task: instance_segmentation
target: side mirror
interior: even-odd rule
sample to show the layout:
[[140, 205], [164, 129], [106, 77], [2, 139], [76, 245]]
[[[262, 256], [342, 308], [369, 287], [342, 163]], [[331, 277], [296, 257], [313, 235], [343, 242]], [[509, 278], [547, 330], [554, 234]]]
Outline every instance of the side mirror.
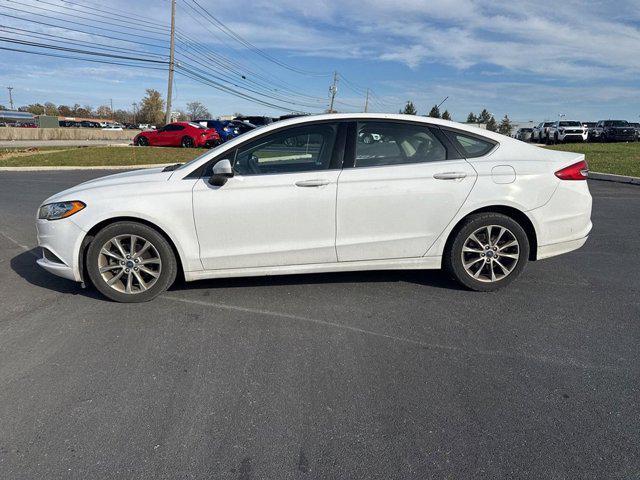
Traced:
[[224, 159], [217, 162], [214, 166], [212, 175], [209, 179], [209, 183], [214, 186], [222, 186], [226, 183], [228, 179], [234, 176], [233, 170], [230, 162], [228, 159]]

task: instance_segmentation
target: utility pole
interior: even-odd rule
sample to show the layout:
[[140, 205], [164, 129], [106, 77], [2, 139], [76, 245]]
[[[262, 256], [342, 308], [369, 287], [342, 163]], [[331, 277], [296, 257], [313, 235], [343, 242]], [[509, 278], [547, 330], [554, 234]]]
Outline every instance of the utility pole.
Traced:
[[9, 93], [10, 110], [14, 110], [14, 105], [12, 97], [12, 91], [14, 87], [9, 86], [5, 87], [8, 89]]
[[366, 113], [368, 112], [369, 96], [369, 88], [367, 88], [366, 93], [366, 97], [364, 109], [364, 113]]
[[337, 71], [334, 71], [333, 82], [329, 89], [330, 95], [329, 113], [333, 113], [334, 109], [334, 103], [335, 97], [337, 93], [337, 86], [338, 80]]
[[137, 107], [137, 103], [135, 102], [132, 103], [133, 109], [133, 124], [135, 125], [137, 123], [136, 120], [137, 113], [136, 111]]
[[165, 123], [167, 124], [171, 122], [171, 111], [172, 91], [174, 72], [174, 58], [175, 36], [175, 12], [176, 2], [175, 0], [171, 0], [171, 17], [170, 40], [170, 53], [169, 66], [168, 89], [167, 97]]
[[[113, 100], [111, 97], [110, 101], [110, 105], [111, 117], [114, 117]], [[113, 118], [112, 119], [113, 121]]]

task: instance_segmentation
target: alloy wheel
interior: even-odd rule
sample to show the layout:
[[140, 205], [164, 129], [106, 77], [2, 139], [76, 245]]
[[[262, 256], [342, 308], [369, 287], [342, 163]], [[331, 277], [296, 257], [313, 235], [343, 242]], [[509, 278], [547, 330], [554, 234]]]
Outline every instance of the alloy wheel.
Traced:
[[145, 292], [155, 284], [160, 276], [162, 269], [162, 264], [159, 252], [151, 242], [138, 235], [119, 235], [112, 238], [103, 245], [98, 256], [98, 269], [102, 278], [109, 287], [121, 293], [134, 294]]
[[506, 277], [516, 268], [520, 255], [520, 245], [515, 235], [508, 229], [499, 225], [487, 225], [476, 230], [468, 236], [463, 245], [461, 254], [463, 267], [468, 275], [476, 280], [489, 283], [499, 281]]

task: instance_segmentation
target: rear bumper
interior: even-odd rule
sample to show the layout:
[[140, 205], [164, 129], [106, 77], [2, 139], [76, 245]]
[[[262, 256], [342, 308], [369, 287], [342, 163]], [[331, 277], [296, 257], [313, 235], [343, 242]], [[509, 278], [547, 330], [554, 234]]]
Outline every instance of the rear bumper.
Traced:
[[586, 243], [588, 236], [583, 237], [583, 238], [560, 243], [541, 246], [538, 247], [536, 259], [539, 260], [559, 255], [570, 252], [576, 250], [580, 248]]
[[543, 206], [528, 212], [536, 227], [538, 248], [536, 254], [536, 259], [542, 259], [568, 252], [581, 247], [585, 242], [592, 228], [591, 216], [592, 200], [586, 181], [560, 181], [558, 187], [547, 204]]

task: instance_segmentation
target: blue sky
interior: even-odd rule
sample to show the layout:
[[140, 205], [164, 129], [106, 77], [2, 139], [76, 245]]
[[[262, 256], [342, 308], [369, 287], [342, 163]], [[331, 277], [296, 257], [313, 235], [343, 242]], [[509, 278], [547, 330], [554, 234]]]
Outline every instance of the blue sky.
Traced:
[[[303, 74], [270, 62], [223, 35], [190, 0], [178, 0], [177, 24], [184, 37], [200, 42], [202, 47], [235, 63], [237, 71], [245, 72], [245, 79], [223, 70], [182, 42], [183, 64], [193, 64], [193, 55], [202, 62], [196, 66], [209, 75], [233, 75], [239, 88], [263, 88], [268, 83], [270, 95], [294, 109], [318, 111], [326, 107], [331, 71], [340, 72], [337, 108], [342, 111], [361, 111], [366, 86], [375, 92], [370, 110], [395, 112], [410, 98], [421, 113], [427, 113], [431, 106], [448, 96], [445, 106], [457, 120], [464, 121], [468, 112], [487, 108], [497, 117], [508, 116], [519, 121], [552, 119], [562, 112], [569, 118], [588, 120], [615, 117], [638, 121], [640, 113], [640, 4], [638, 0], [567, 1], [431, 0], [318, 0], [311, 2], [296, 0], [235, 0], [231, 2], [196, 0], [217, 18], [271, 56], [298, 70], [317, 72], [324, 76]], [[51, 101], [57, 104], [107, 104], [111, 98], [116, 108], [128, 108], [143, 96], [145, 88], [156, 88], [166, 95], [166, 72], [0, 51], [0, 86], [12, 85], [16, 104]], [[166, 50], [25, 22], [6, 15], [44, 20], [19, 10], [75, 21], [73, 28], [93, 31], [100, 19], [86, 20], [92, 6], [104, 11], [105, 18], [116, 15], [124, 25], [113, 29], [160, 39], [153, 42], [136, 37], [141, 42], [166, 45], [166, 36], [159, 30], [147, 33], [141, 20], [168, 26], [170, 3], [166, 0], [61, 1], [0, 0], [0, 24], [77, 39], [79, 49], [86, 41], [164, 55]], [[214, 115], [234, 113], [284, 114], [275, 108], [251, 103], [177, 74], [173, 104], [182, 109], [188, 101], [201, 100]], [[18, 38], [15, 30], [0, 32], [1, 37]], [[0, 93], [0, 104], [9, 104], [5, 88]], [[1, 47], [30, 48], [1, 43]], [[138, 22], [140, 30], [127, 28]]]

